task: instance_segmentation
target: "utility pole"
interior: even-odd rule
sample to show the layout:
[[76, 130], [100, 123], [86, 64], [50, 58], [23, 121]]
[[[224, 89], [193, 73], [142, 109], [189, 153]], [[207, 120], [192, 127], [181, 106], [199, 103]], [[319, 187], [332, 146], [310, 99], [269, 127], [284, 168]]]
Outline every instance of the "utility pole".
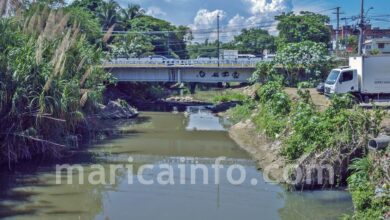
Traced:
[[170, 57], [171, 53], [170, 55], [170, 34], [171, 33], [167, 32], [167, 51], [166, 56], [169, 57]]
[[340, 7], [336, 7], [335, 10], [336, 8], [336, 12], [333, 14], [336, 14], [337, 20], [336, 31], [336, 35], [335, 39], [336, 43], [336, 52], [340, 51], [339, 50], [339, 38], [340, 22]]
[[344, 23], [344, 28], [342, 30], [343, 34], [342, 32], [342, 38], [345, 39], [346, 39], [347, 36], [346, 29], [348, 25], [348, 18], [344, 17], [340, 19], [342, 20], [346, 23]]
[[358, 50], [358, 54], [361, 55], [363, 54], [364, 35], [365, 24], [364, 9], [364, 0], [361, 0], [361, 5], [360, 20], [359, 27], [360, 31], [359, 42]]
[[220, 67], [220, 23], [219, 19], [220, 21], [220, 16], [218, 12], [217, 19], [217, 49], [218, 63], [218, 67]]

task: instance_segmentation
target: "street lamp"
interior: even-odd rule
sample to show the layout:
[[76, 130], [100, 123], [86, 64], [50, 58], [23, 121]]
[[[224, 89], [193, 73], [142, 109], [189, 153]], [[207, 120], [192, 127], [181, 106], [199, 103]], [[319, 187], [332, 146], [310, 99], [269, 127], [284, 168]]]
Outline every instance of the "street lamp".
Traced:
[[374, 9], [374, 7], [370, 7], [366, 12], [365, 17], [367, 17], [369, 12], [369, 11]]

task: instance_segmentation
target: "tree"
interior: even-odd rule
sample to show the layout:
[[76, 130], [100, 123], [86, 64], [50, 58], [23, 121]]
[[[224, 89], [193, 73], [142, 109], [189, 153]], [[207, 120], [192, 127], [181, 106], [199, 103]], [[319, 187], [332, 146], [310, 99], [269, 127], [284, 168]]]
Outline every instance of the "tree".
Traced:
[[140, 7], [142, 6], [135, 4], [129, 4], [127, 8], [126, 9], [122, 9], [122, 16], [127, 20], [131, 20], [137, 17], [141, 16], [145, 14], [145, 10]]
[[80, 31], [85, 34], [89, 42], [93, 44], [93, 43], [97, 43], [101, 36], [99, 20], [92, 14], [87, 10], [85, 10], [79, 7], [70, 7], [66, 9], [70, 19], [69, 20], [70, 25], [77, 24], [79, 24]]
[[[188, 46], [188, 48], [190, 56], [191, 59], [195, 59], [199, 57], [209, 57], [209, 58], [213, 57], [217, 57], [218, 55], [217, 48], [218, 50], [217, 41], [211, 42], [211, 44], [207, 38], [204, 42], [205, 43], [201, 43], [197, 42]], [[220, 47], [223, 48], [227, 49], [229, 48], [225, 48], [225, 44], [224, 44]]]
[[233, 44], [235, 48], [239, 50], [240, 53], [247, 54], [262, 55], [264, 50], [266, 49], [271, 50], [275, 50], [274, 37], [269, 34], [268, 31], [260, 29], [254, 28], [250, 28], [252, 29], [243, 29], [240, 35], [235, 36], [234, 39]]
[[144, 56], [151, 54], [154, 49], [154, 47], [149, 37], [145, 36], [145, 35], [133, 33], [128, 33], [130, 34], [120, 36], [116, 38], [115, 39], [113, 45], [111, 45], [112, 49], [113, 56], [116, 57], [134, 58]]
[[114, 0], [110, 0], [107, 2], [103, 2], [103, 4], [99, 6], [97, 15], [100, 20], [102, 27], [103, 30], [107, 30], [113, 26], [118, 22], [119, 18], [119, 16], [118, 11], [120, 7], [117, 2], [114, 1]]
[[162, 32], [155, 34], [149, 36], [154, 47], [154, 53], [160, 55], [171, 57], [175, 57], [184, 59], [188, 57], [188, 53], [186, 47], [185, 38], [190, 32], [188, 28], [183, 26], [177, 27], [166, 21], [149, 16], [145, 15], [134, 18], [129, 21], [133, 32], [151, 32], [149, 31]]
[[121, 25], [124, 30], [128, 30], [132, 27], [129, 25], [129, 21], [137, 17], [144, 15], [145, 13], [144, 9], [142, 9], [140, 5], [134, 4], [129, 4], [127, 8], [123, 9], [121, 9], [121, 15], [120, 19], [121, 21]]
[[329, 17], [320, 14], [316, 14], [311, 12], [301, 12], [298, 16], [291, 12], [291, 13], [281, 15], [276, 17], [276, 20], [279, 21], [277, 28], [279, 32], [278, 47], [283, 47], [284, 44], [289, 43], [296, 43], [306, 41], [321, 42], [327, 44], [330, 42], [331, 36], [330, 28], [326, 24], [330, 21]]
[[290, 83], [295, 83], [295, 80], [304, 78], [305, 80], [314, 79], [321, 79], [327, 74], [333, 63], [332, 57], [329, 56], [326, 45], [323, 43], [318, 43], [310, 41], [304, 41], [297, 43], [291, 43], [286, 45], [282, 48], [278, 50], [277, 56], [275, 57], [274, 62], [276, 67], [284, 69], [286, 71], [288, 79]]
[[102, 0], [74, 0], [71, 4], [70, 6], [73, 7], [77, 7], [85, 9], [91, 12], [92, 13], [97, 13], [99, 7], [100, 8], [105, 2]]
[[341, 40], [341, 45], [342, 45], [346, 48], [347, 52], [353, 53], [357, 53], [358, 49], [358, 37], [354, 35], [351, 35]]

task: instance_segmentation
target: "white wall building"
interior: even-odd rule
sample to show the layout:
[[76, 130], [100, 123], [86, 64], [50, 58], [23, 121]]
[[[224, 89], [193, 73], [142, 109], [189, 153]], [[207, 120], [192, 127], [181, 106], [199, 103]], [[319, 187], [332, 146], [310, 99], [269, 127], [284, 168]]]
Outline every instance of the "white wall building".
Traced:
[[364, 54], [370, 54], [370, 52], [374, 50], [378, 50], [383, 54], [390, 54], [390, 38], [373, 38], [375, 39], [366, 40], [364, 44], [364, 48], [363, 50]]
[[239, 54], [238, 55], [238, 50], [221, 50], [220, 53], [220, 59], [229, 60], [234, 60], [238, 58]]

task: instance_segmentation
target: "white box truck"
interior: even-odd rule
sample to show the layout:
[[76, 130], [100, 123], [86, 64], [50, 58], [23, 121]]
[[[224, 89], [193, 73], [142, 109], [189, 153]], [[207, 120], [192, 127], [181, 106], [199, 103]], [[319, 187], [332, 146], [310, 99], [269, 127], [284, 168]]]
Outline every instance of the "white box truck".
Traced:
[[349, 93], [354, 95], [360, 102], [368, 102], [371, 100], [390, 100], [390, 56], [359, 56], [357, 57], [349, 57], [349, 67], [340, 67], [331, 71], [325, 83], [324, 88], [325, 95], [329, 96], [333, 94], [344, 94]]

